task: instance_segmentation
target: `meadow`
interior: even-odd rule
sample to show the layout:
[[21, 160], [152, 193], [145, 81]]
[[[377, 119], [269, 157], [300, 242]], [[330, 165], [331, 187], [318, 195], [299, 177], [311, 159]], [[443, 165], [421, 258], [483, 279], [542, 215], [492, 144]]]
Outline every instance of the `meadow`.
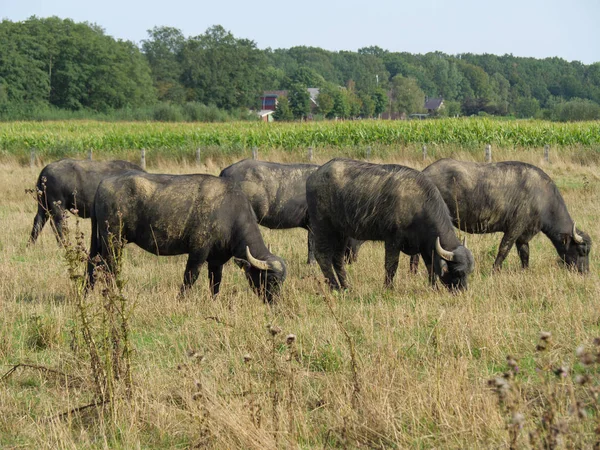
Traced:
[[[233, 262], [226, 264], [221, 294], [214, 300], [210, 297], [205, 267], [190, 296], [177, 300], [186, 257], [155, 257], [132, 245], [124, 250], [121, 293], [127, 309], [131, 385], [125, 389], [117, 377], [111, 407], [93, 406], [95, 397], [89, 354], [80, 335], [77, 278], [69, 269], [82, 274], [83, 263], [69, 262], [47, 225], [35, 247], [26, 246], [36, 208], [35, 199], [24, 190], [33, 186], [42, 165], [28, 166], [27, 146], [6, 142], [6, 136], [24, 132], [27, 145], [44, 148], [36, 139], [47, 136], [47, 152], [40, 157], [45, 164], [55, 157], [53, 142], [70, 140], [70, 127], [83, 143], [73, 151], [83, 154], [99, 135], [84, 130], [88, 125], [100, 133], [97, 123], [0, 124], [3, 156], [0, 162], [0, 443], [2, 448], [357, 448], [529, 448], [555, 438], [555, 448], [590, 448], [598, 439], [597, 366], [581, 359], [600, 334], [600, 264], [593, 243], [589, 274], [583, 276], [561, 267], [550, 241], [540, 233], [531, 243], [531, 268], [523, 272], [514, 250], [499, 274], [491, 271], [501, 235], [468, 235], [468, 242], [477, 263], [467, 292], [456, 294], [429, 287], [423, 267], [417, 275], [409, 274], [408, 256], [402, 257], [393, 289], [384, 289], [383, 245], [367, 242], [349, 271], [351, 290], [335, 295], [324, 289], [320, 269], [306, 264], [306, 233], [302, 230], [261, 230], [272, 251], [286, 259], [289, 274], [278, 302], [271, 307], [258, 300]], [[598, 132], [590, 143], [553, 147], [550, 164], [542, 160], [545, 140], [530, 146], [514, 143], [494, 148], [494, 160], [521, 160], [541, 166], [556, 181], [579, 228], [589, 233], [595, 242], [600, 234], [600, 166], [597, 158]], [[424, 161], [420, 149], [421, 142], [396, 147], [378, 142], [371, 159], [422, 168], [442, 156], [481, 161], [484, 153], [479, 143], [434, 143]], [[157, 156], [148, 167], [153, 172], [216, 174], [239, 155], [215, 150], [197, 166], [186, 157]], [[304, 141], [291, 152], [278, 143], [259, 156], [276, 161], [306, 161]], [[331, 156], [366, 150], [362, 146], [328, 146], [315, 152], [315, 161], [322, 164]], [[98, 288], [86, 299], [99, 332], [104, 331], [99, 311], [107, 296]], [[126, 143], [93, 153], [99, 160], [134, 151], [139, 147]], [[165, 135], [188, 134], [176, 125], [164, 125]], [[78, 241], [76, 220], [70, 217], [70, 241]], [[78, 224], [88, 243], [89, 220]], [[405, 126], [423, 127], [418, 121]]]

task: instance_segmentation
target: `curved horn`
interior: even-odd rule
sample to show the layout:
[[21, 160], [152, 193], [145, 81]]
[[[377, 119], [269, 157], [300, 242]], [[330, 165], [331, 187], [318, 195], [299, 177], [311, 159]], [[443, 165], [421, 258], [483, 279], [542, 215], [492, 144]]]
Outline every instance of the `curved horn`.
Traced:
[[436, 239], [436, 251], [440, 257], [447, 261], [453, 261], [454, 257], [454, 253], [450, 251], [443, 249], [440, 243], [440, 240], [439, 235]]
[[465, 234], [463, 237], [462, 244], [466, 249], [467, 247], [467, 239]]
[[583, 244], [584, 242], [584, 240], [582, 236], [577, 233], [575, 222], [573, 224], [573, 232], [572, 230], [573, 240], [578, 244]]
[[265, 261], [257, 259], [258, 258], [253, 257], [248, 246], [246, 248], [246, 252], [248, 263], [249, 261], [251, 265], [260, 270], [268, 270], [270, 269], [269, 264]]

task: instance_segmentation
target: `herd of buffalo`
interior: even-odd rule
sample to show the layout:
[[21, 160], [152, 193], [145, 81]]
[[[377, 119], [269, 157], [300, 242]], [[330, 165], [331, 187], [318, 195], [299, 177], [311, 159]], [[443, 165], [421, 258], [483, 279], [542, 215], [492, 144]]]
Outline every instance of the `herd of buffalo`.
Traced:
[[302, 227], [308, 230], [308, 262], [317, 261], [330, 287], [336, 289], [348, 288], [345, 264], [356, 260], [362, 241], [383, 241], [385, 245], [385, 284], [392, 285], [401, 252], [411, 255], [411, 269], [416, 272], [420, 255], [427, 267], [432, 285], [438, 279], [451, 290], [467, 289], [467, 277], [474, 267], [473, 253], [456, 236], [455, 227], [469, 233], [504, 232], [494, 265], [497, 270], [515, 244], [524, 269], [529, 265], [529, 242], [540, 230], [549, 238], [564, 264], [583, 273], [589, 270], [590, 237], [576, 227], [554, 182], [540, 168], [522, 162], [478, 163], [441, 159], [420, 171], [405, 166], [389, 164], [382, 165], [337, 158], [321, 166], [310, 164], [281, 164], [246, 159], [225, 168], [218, 177], [206, 174], [176, 175], [147, 173], [140, 166], [124, 161], [99, 161], [64, 159], [44, 166], [37, 181], [38, 207], [29, 243], [34, 243], [47, 220], [52, 219], [59, 243], [63, 238], [63, 211], [71, 211], [92, 221], [88, 287], [93, 287], [95, 266], [99, 260], [111, 270], [115, 263], [109, 244], [111, 234], [157, 255], [188, 254], [181, 295], [196, 282], [201, 265], [207, 262], [212, 295], [219, 293], [223, 266], [231, 257], [243, 269], [250, 285], [261, 298], [271, 303], [286, 277], [286, 265], [282, 258], [273, 254], [263, 240], [259, 225], [275, 229]]

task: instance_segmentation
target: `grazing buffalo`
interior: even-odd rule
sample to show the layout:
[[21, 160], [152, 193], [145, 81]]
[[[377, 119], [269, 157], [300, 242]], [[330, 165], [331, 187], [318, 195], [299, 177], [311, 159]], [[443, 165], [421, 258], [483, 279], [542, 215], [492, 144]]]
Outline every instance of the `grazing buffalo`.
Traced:
[[390, 287], [397, 269], [400, 251], [410, 255], [421, 254], [429, 269], [431, 284], [435, 283], [436, 274], [449, 289], [467, 289], [467, 275], [473, 270], [474, 262], [472, 254], [456, 237], [448, 208], [433, 183], [419, 171], [399, 165], [378, 165], [344, 159], [334, 159], [324, 165], [312, 174], [307, 181], [307, 198], [310, 218], [315, 237], [315, 252], [317, 260], [331, 287], [335, 289], [347, 287], [343, 253], [344, 245], [349, 237], [362, 240], [385, 241], [385, 284]]
[[34, 244], [47, 220], [51, 218], [54, 224], [53, 228], [58, 241], [62, 242], [63, 236], [62, 227], [63, 211], [76, 211], [77, 215], [83, 218], [88, 218], [92, 209], [95, 192], [100, 181], [107, 176], [117, 175], [132, 170], [142, 171], [141, 167], [126, 161], [99, 161], [64, 159], [46, 165], [42, 170], [36, 185], [38, 208], [29, 240], [30, 244]]
[[[300, 227], [308, 230], [308, 263], [314, 263], [313, 236], [309, 229], [308, 210], [306, 199], [306, 179], [320, 166], [312, 164], [286, 164], [267, 162], [246, 159], [231, 165], [221, 171], [220, 176], [231, 179], [238, 183], [248, 198], [257, 216], [259, 224], [272, 229], [286, 229]], [[346, 259], [350, 262], [355, 262], [361, 242], [350, 239], [345, 251]]]
[[[499, 232], [504, 232], [493, 267], [498, 270], [515, 243], [523, 268], [527, 268], [529, 264], [529, 242], [540, 230], [551, 240], [560, 257], [568, 266], [575, 267], [581, 272], [587, 272], [589, 268], [590, 236], [576, 228], [558, 188], [548, 175], [539, 168], [526, 163], [509, 161], [489, 164], [442, 159], [427, 167], [423, 172], [436, 185], [451, 213], [455, 225], [464, 231], [477, 234]], [[411, 262], [414, 269], [418, 263], [418, 257]]]
[[270, 303], [286, 276], [286, 266], [281, 258], [270, 253], [265, 245], [253, 210], [245, 195], [232, 181], [206, 174], [184, 175], [168, 175], [131, 172], [105, 179], [98, 185], [92, 217], [92, 234], [88, 272], [90, 287], [94, 284], [93, 269], [94, 260], [98, 253], [112, 271], [114, 263], [109, 243], [110, 232], [124, 241], [134, 243], [145, 250], [158, 255], [170, 255], [189, 254], [181, 291], [183, 295], [196, 281], [202, 264], [208, 261], [208, 273], [212, 295], [218, 294], [222, 276], [222, 267], [233, 256], [237, 265], [244, 269], [246, 277], [255, 292]]

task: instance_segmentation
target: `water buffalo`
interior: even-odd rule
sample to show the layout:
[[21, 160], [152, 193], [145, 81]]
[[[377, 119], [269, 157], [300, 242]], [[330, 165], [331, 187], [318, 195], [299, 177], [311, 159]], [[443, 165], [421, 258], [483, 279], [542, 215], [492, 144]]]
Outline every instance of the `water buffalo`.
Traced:
[[89, 218], [92, 207], [95, 193], [98, 185], [103, 178], [133, 170], [143, 171], [141, 167], [126, 161], [99, 161], [64, 159], [46, 165], [41, 171], [37, 181], [36, 187], [38, 203], [38, 208], [29, 240], [30, 244], [34, 244], [47, 220], [51, 218], [54, 224], [53, 229], [59, 242], [63, 239], [62, 223], [64, 211], [76, 210], [78, 215], [83, 218]]
[[[440, 159], [422, 171], [437, 186], [453, 217], [454, 224], [462, 230], [471, 233], [487, 233], [504, 232], [493, 267], [499, 269], [515, 242], [523, 269], [529, 266], [529, 242], [540, 230], [552, 241], [560, 257], [568, 266], [575, 267], [581, 272], [587, 272], [589, 268], [590, 237], [576, 227], [570, 216], [564, 201], [557, 187], [550, 177], [538, 167], [526, 163], [509, 161], [490, 164], [458, 161], [451, 159]], [[412, 260], [413, 270], [418, 263], [418, 257]]]
[[467, 289], [467, 275], [473, 270], [474, 262], [472, 254], [456, 237], [448, 209], [434, 184], [419, 171], [399, 165], [377, 165], [345, 159], [334, 159], [324, 165], [312, 174], [307, 181], [307, 198], [310, 218], [315, 237], [315, 254], [322, 271], [333, 289], [346, 288], [347, 284], [343, 255], [344, 244], [349, 237], [362, 240], [385, 241], [385, 284], [390, 287], [397, 269], [400, 251], [410, 255], [421, 254], [429, 269], [431, 284], [435, 283], [436, 274], [449, 289]]
[[[256, 214], [260, 225], [273, 229], [286, 229], [300, 227], [308, 230], [308, 263], [314, 263], [313, 236], [309, 229], [308, 210], [306, 199], [306, 179], [320, 166], [312, 164], [286, 164], [258, 161], [250, 159], [245, 159], [229, 166], [221, 171], [220, 176], [236, 181], [249, 199]], [[350, 262], [355, 262], [361, 242], [350, 239], [345, 251], [346, 259]]]
[[98, 253], [111, 271], [113, 267], [109, 242], [109, 233], [157, 255], [170, 255], [189, 254], [181, 289], [183, 295], [196, 281], [202, 264], [208, 261], [208, 273], [212, 295], [218, 294], [222, 276], [222, 266], [233, 256], [237, 265], [244, 269], [246, 277], [255, 292], [270, 303], [286, 276], [286, 266], [281, 258], [272, 254], [265, 245], [254, 213], [246, 196], [232, 181], [206, 174], [184, 175], [167, 175], [130, 172], [125, 174], [106, 178], [100, 182], [96, 193], [92, 221], [92, 235], [88, 270], [89, 288], [94, 286], [94, 260]]

